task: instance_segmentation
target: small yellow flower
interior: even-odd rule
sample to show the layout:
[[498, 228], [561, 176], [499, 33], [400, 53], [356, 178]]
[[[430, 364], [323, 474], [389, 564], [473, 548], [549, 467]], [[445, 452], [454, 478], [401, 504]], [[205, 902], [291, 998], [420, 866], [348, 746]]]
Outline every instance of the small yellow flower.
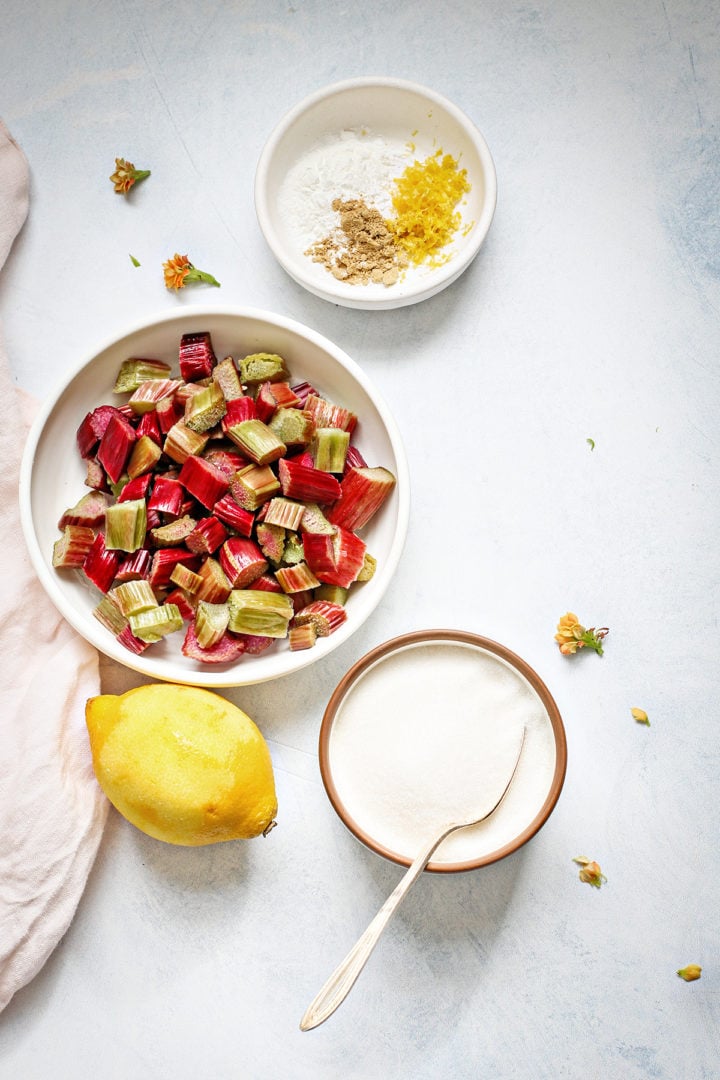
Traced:
[[631, 714], [637, 723], [647, 725], [645, 726], [650, 726], [650, 722], [647, 713], [643, 710], [639, 708], [631, 708]]
[[702, 969], [699, 965], [691, 964], [678, 970], [677, 975], [681, 977], [684, 981], [688, 982], [697, 980], [701, 978]]
[[127, 194], [134, 184], [142, 180], [151, 175], [149, 170], [137, 170], [133, 163], [127, 161], [121, 158], [115, 158], [116, 170], [109, 178], [114, 185], [115, 192], [119, 194]]
[[575, 863], [580, 865], [579, 877], [580, 881], [587, 883], [599, 889], [603, 883], [607, 880], [598, 863], [589, 859], [585, 856], [579, 856], [572, 859]]
[[587, 629], [579, 623], [577, 615], [572, 612], [567, 612], [559, 621], [554, 639], [558, 643], [561, 654], [570, 655], [587, 646], [595, 650], [599, 655], [603, 655], [602, 639], [609, 633], [608, 628], [604, 627], [599, 629], [591, 628]]
[[190, 261], [188, 256], [176, 253], [173, 258], [169, 259], [163, 264], [163, 268], [165, 284], [168, 289], [180, 289], [185, 287], [186, 283], [202, 281], [220, 288], [220, 283], [209, 273], [196, 269]]

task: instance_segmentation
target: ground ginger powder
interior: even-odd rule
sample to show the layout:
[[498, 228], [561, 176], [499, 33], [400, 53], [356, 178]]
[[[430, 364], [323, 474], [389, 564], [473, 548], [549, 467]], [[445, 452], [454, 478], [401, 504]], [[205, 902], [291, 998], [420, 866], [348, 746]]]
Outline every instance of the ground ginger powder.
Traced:
[[448, 260], [449, 254], [442, 255], [442, 250], [451, 240], [461, 224], [461, 215], [456, 206], [471, 187], [466, 169], [459, 169], [457, 160], [440, 149], [421, 162], [417, 161], [407, 167], [395, 183], [392, 195], [392, 205], [395, 215], [387, 223], [398, 249], [404, 252], [412, 265], [426, 264], [437, 267]]
[[393, 235], [380, 212], [376, 209], [368, 206], [361, 198], [344, 201], [336, 197], [331, 206], [339, 215], [339, 228], [310, 247], [305, 253], [315, 261], [324, 264], [337, 279], [352, 284], [380, 283], [389, 286], [398, 280], [401, 269], [407, 265], [407, 258], [397, 249]]

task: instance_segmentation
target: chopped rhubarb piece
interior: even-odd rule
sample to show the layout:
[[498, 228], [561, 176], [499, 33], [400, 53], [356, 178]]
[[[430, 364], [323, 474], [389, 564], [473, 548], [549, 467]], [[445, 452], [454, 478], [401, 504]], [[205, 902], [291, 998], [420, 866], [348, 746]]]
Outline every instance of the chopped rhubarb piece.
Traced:
[[116, 410], [115, 414], [111, 416], [100, 442], [97, 452], [97, 459], [102, 465], [112, 483], [117, 483], [123, 472], [136, 439], [136, 433], [131, 424]]
[[202, 648], [199, 643], [194, 625], [190, 623], [187, 629], [182, 649], [183, 656], [208, 664], [218, 664], [236, 662], [246, 651], [246, 644], [243, 639], [226, 633], [214, 644], [206, 648]]
[[396, 479], [390, 471], [382, 467], [368, 468], [351, 469], [342, 479], [340, 497], [326, 515], [331, 523], [352, 531], [360, 530], [367, 523], [389, 496], [396, 484]]
[[196, 528], [197, 520], [188, 515], [186, 515], [168, 523], [148, 530], [152, 541], [157, 547], [175, 547], [185, 543], [188, 537]]
[[114, 587], [109, 595], [115, 602], [124, 616], [128, 617], [133, 614], [148, 610], [157, 606], [157, 599], [152, 588], [147, 580], [137, 580], [119, 584]]
[[128, 476], [133, 479], [144, 474], [148, 474], [154, 469], [162, 454], [161, 446], [148, 435], [143, 435], [138, 438], [133, 447], [127, 466]]
[[118, 413], [118, 409], [111, 405], [100, 405], [86, 415], [78, 428], [76, 438], [81, 457], [87, 458], [93, 455], [104, 433], [111, 418]]
[[309, 622], [313, 624], [318, 637], [325, 637], [332, 633], [347, 620], [347, 611], [343, 605], [323, 600], [316, 600], [295, 615], [293, 625], [301, 626]]
[[152, 478], [152, 472], [147, 472], [129, 480], [122, 488], [117, 497], [117, 502], [122, 502], [146, 498]]
[[238, 362], [240, 379], [243, 383], [251, 386], [260, 384], [266, 381], [274, 382], [287, 380], [289, 373], [283, 359], [278, 354], [262, 353], [249, 354]]
[[178, 478], [181, 484], [185, 487], [186, 491], [208, 509], [212, 509], [214, 505], [228, 490], [228, 478], [222, 471], [204, 458], [192, 456], [187, 458], [183, 465]]
[[144, 498], [119, 502], [106, 508], [105, 548], [133, 553], [144, 546], [147, 528], [147, 510]]
[[276, 638], [253, 634], [247, 634], [243, 633], [238, 635], [238, 640], [242, 640], [244, 647], [244, 652], [250, 655], [259, 655], [275, 644]]
[[81, 569], [88, 554], [95, 540], [95, 533], [93, 529], [86, 526], [74, 525], [66, 525], [61, 536], [53, 545], [52, 565], [57, 568], [72, 569]]
[[219, 424], [226, 412], [226, 402], [218, 383], [211, 381], [208, 386], [200, 389], [187, 403], [184, 418], [187, 425], [193, 430], [200, 433], [210, 430]]
[[262, 575], [253, 582], [253, 589], [275, 592], [283, 592], [282, 588], [276, 578], [274, 573], [267, 572]]
[[208, 556], [196, 569], [199, 577], [202, 579], [202, 583], [193, 596], [197, 601], [204, 600], [211, 603], [223, 603], [227, 601], [231, 591], [231, 586], [220, 563], [213, 556]]
[[132, 633], [143, 641], [153, 643], [158, 641], [163, 637], [183, 628], [184, 622], [176, 605], [166, 603], [153, 608], [136, 613], [129, 616], [129, 622]]
[[170, 591], [165, 598], [165, 603], [172, 603], [177, 606], [184, 621], [192, 621], [195, 616], [195, 609], [192, 602], [190, 596], [179, 587]]
[[287, 533], [286, 538], [282, 561], [284, 565], [289, 566], [296, 565], [304, 560], [304, 550], [301, 537], [294, 533]]
[[212, 379], [218, 383], [227, 402], [243, 396], [243, 390], [233, 358], [231, 356], [227, 356], [214, 367], [212, 374]]
[[232, 476], [240, 469], [246, 467], [249, 463], [248, 459], [235, 450], [231, 450], [222, 448], [207, 448], [203, 455], [204, 459], [209, 462], [223, 473], [225, 474], [229, 481]]
[[260, 522], [256, 528], [256, 539], [265, 557], [271, 562], [276, 565], [280, 562], [283, 556], [285, 543], [285, 529], [277, 525]]
[[226, 529], [216, 516], [208, 516], [197, 521], [195, 529], [186, 537], [186, 545], [188, 549], [199, 554], [212, 554], [228, 539], [228, 533]]
[[309, 395], [319, 396], [316, 388], [306, 381], [303, 381], [292, 385], [292, 391], [299, 399], [301, 407], [304, 407], [306, 401]]
[[156, 418], [161, 434], [165, 435], [169, 433], [177, 421], [181, 419], [182, 413], [176, 406], [173, 398], [166, 398], [160, 400], [157, 404], [153, 414]]
[[231, 494], [227, 494], [213, 506], [213, 515], [226, 525], [246, 538], [251, 536], [255, 518], [255, 514], [238, 505]]
[[336, 531], [336, 526], [329, 522], [322, 510], [316, 503], [306, 503], [305, 510], [301, 523], [301, 527], [300, 531], [304, 534], [309, 533], [314, 534], [333, 535]]
[[333, 427], [352, 433], [357, 424], [357, 416], [348, 409], [337, 405], [324, 398], [311, 393], [305, 400], [304, 407], [311, 415], [317, 427], [322, 428]]
[[352, 468], [363, 468], [367, 467], [367, 463], [360, 451], [354, 445], [350, 445], [347, 452], [345, 466], [345, 470], [347, 471]]
[[172, 399], [183, 385], [180, 379], [160, 379], [148, 380], [137, 387], [126, 404], [137, 417], [149, 412], [155, 411], [158, 403], [164, 399]]
[[377, 566], [377, 559], [368, 552], [366, 550], [363, 562], [363, 566], [357, 578], [358, 581], [366, 581], [371, 580], [375, 573]]
[[301, 404], [300, 399], [293, 391], [288, 382], [279, 381], [274, 383], [266, 380], [259, 388], [255, 398], [257, 417], [266, 422], [272, 417], [278, 408], [284, 408], [297, 410]]
[[192, 594], [198, 590], [202, 584], [202, 578], [195, 572], [183, 564], [179, 562], [174, 568], [170, 577], [170, 582], [189, 593]]
[[152, 492], [148, 501], [148, 508], [176, 516], [180, 514], [185, 492], [183, 485], [175, 479], [159, 476], [154, 481]]
[[289, 623], [294, 613], [292, 602], [286, 594], [241, 588], [232, 590], [228, 599], [229, 611], [229, 628], [232, 632], [253, 634], [274, 638], [286, 637]]
[[270, 428], [274, 433], [288, 448], [305, 447], [311, 442], [315, 431], [315, 424], [309, 414], [296, 408], [278, 408], [274, 415], [267, 421]]
[[251, 511], [255, 510], [280, 490], [280, 483], [272, 470], [269, 466], [263, 466], [249, 465], [240, 470], [230, 479], [230, 490], [233, 497], [240, 506]]
[[341, 492], [340, 481], [329, 472], [304, 464], [293, 458], [281, 458], [278, 464], [278, 474], [283, 495], [304, 503], [328, 504], [339, 498]]
[[107, 593], [114, 581], [121, 557], [117, 551], [106, 549], [104, 535], [98, 533], [84, 561], [82, 569], [86, 577], [102, 592]]
[[141, 654], [148, 648], [151, 643], [147, 641], [144, 641], [134, 635], [130, 626], [128, 623], [121, 632], [116, 635], [116, 640], [130, 651], [137, 655]]
[[315, 590], [307, 589], [296, 593], [289, 594], [293, 604], [294, 613], [296, 614], [315, 600]]
[[106, 491], [107, 489], [107, 478], [104, 469], [95, 458], [85, 458], [86, 470], [85, 486], [92, 489]]
[[311, 449], [315, 468], [322, 471], [341, 474], [344, 470], [347, 452], [351, 435], [346, 431], [337, 428], [317, 427], [313, 439]]
[[138, 440], [144, 436], [148, 437], [159, 446], [162, 446], [163, 439], [156, 410], [153, 410], [142, 415], [135, 429]]
[[211, 375], [217, 361], [212, 344], [210, 332], [183, 333], [179, 349], [179, 367], [182, 378], [187, 382], [193, 382]]
[[201, 453], [207, 444], [209, 437], [207, 433], [196, 433], [185, 424], [184, 420], [180, 418], [167, 433], [163, 446], [163, 452], [175, 462], [181, 465], [190, 457]]
[[113, 392], [117, 394], [129, 392], [131, 393], [148, 380], [164, 380], [168, 378], [171, 370], [168, 364], [160, 360], [140, 358], [130, 358], [122, 362], [117, 374]]
[[147, 548], [143, 547], [123, 558], [118, 568], [116, 576], [116, 581], [120, 583], [137, 580], [148, 577], [150, 570], [152, 558], [151, 553]]
[[257, 544], [250, 539], [238, 537], [230, 537], [222, 546], [219, 553], [220, 563], [225, 574], [233, 589], [242, 589], [247, 587], [258, 577], [267, 570], [268, 564]]
[[323, 600], [342, 605], [346, 603], [349, 591], [348, 588], [335, 585], [326, 584], [322, 584], [314, 590], [314, 600]]
[[306, 561], [320, 582], [348, 587], [355, 580], [362, 569], [366, 547], [365, 543], [353, 533], [339, 526], [335, 535], [330, 536], [321, 534], [305, 534], [303, 540]]
[[97, 529], [104, 526], [106, 510], [109, 504], [109, 498], [105, 493], [94, 490], [83, 495], [75, 506], [66, 510], [59, 519], [58, 528], [62, 530], [69, 525], [74, 525]]
[[194, 628], [198, 643], [202, 649], [206, 649], [216, 644], [225, 634], [228, 628], [229, 618], [229, 609], [227, 604], [211, 604], [202, 600], [198, 605], [195, 615]]
[[297, 531], [303, 516], [305, 507], [303, 503], [283, 497], [274, 497], [264, 507], [265, 511], [263, 519], [265, 523], [276, 525], [292, 531]]
[[127, 619], [122, 613], [112, 595], [109, 593], [103, 596], [101, 600], [92, 611], [93, 616], [108, 630], [115, 636], [119, 635], [129, 625]]
[[254, 400], [248, 396], [242, 396], [227, 402], [225, 415], [222, 420], [221, 424], [223, 432], [227, 434], [230, 427], [237, 424], [256, 418], [257, 414]]
[[286, 593], [291, 594], [313, 589], [321, 584], [306, 563], [300, 563], [292, 567], [280, 567], [275, 572], [275, 576], [282, 589]]
[[290, 627], [288, 635], [289, 646], [291, 651], [299, 651], [308, 649], [314, 647], [316, 643], [317, 635], [314, 624], [310, 621], [300, 625], [294, 625]]
[[238, 446], [242, 453], [257, 465], [265, 465], [275, 461], [286, 453], [287, 448], [268, 426], [258, 419], [251, 419], [233, 424], [226, 429], [226, 434], [229, 439]]
[[156, 551], [153, 556], [148, 580], [156, 593], [168, 587], [173, 569], [178, 563], [182, 563], [199, 572], [198, 567], [199, 559], [195, 554], [182, 548], [161, 548]]

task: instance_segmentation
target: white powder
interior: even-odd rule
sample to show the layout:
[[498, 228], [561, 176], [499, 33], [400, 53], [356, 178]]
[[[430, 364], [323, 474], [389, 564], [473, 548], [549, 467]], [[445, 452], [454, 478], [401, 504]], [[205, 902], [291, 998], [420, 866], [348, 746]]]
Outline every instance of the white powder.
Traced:
[[392, 141], [363, 129], [349, 129], [321, 140], [288, 170], [278, 193], [278, 211], [285, 230], [302, 251], [329, 234], [338, 226], [338, 216], [331, 205], [335, 198], [346, 200], [359, 198], [389, 217], [392, 208], [390, 195], [394, 182], [412, 160], [411, 148], [399, 141]]
[[524, 725], [527, 732], [522, 757], [510, 791], [499, 808], [486, 822], [447, 837], [433, 857], [433, 862], [459, 862], [485, 856], [512, 841], [531, 823], [544, 804], [553, 779], [556, 758], [554, 735], [549, 715], [537, 693], [519, 672], [494, 654], [470, 645], [442, 641], [418, 645], [389, 655], [366, 672], [349, 690], [335, 718], [329, 744], [330, 766], [336, 786], [347, 809], [359, 826], [390, 850], [412, 859], [427, 839], [445, 823], [470, 817], [491, 807], [503, 789], [512, 770]]

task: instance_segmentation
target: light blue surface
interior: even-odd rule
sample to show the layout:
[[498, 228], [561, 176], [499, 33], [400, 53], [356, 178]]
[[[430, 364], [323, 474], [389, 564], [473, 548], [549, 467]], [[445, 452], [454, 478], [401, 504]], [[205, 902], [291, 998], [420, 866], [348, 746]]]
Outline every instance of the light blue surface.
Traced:
[[[363, 629], [322, 664], [282, 681], [229, 694], [255, 717], [271, 743], [280, 798], [280, 826], [265, 840], [187, 851], [159, 845], [112, 816], [76, 920], [44, 970], [0, 1015], [0, 1076], [28, 1080], [240, 1078], [244, 1080], [441, 1080], [590, 1078], [704, 1080], [720, 1076], [718, 641], [718, 311], [720, 304], [718, 5], [690, 0], [624, 6], [613, 2], [346, 4], [290, 2], [5, 2], [0, 40], [3, 117], [30, 160], [31, 214], [3, 274], [0, 314], [17, 381], [38, 396], [77, 355], [147, 314], [188, 302], [249, 304], [295, 317], [339, 343], [377, 382], [401, 426], [413, 471], [410, 534], [396, 582]], [[463, 627], [503, 642], [533, 665], [557, 699], [569, 736], [569, 775], [555, 814], [526, 850], [474, 875], [424, 877], [406, 902], [344, 1006], [315, 1033], [297, 1029], [306, 1006], [399, 879], [400, 870], [364, 850], [336, 820], [319, 779], [315, 744], [324, 705], [343, 672], [369, 648], [396, 634], [434, 626]], [[323, 84], [360, 74], [393, 75], [426, 83], [468, 112], [487, 138], [498, 170], [499, 206], [484, 250], [461, 280], [421, 306], [375, 313], [337, 308], [302, 291], [274, 262], [256, 225], [252, 201], [253, 170], [266, 136], [287, 109]], [[610, 626], [605, 654], [562, 658], [552, 640], [557, 619], [570, 607], [586, 623]], [[177, 250], [217, 276], [223, 287], [170, 296], [163, 287], [161, 262]], [[107, 182], [117, 154], [153, 172], [126, 201]], [[599, 892], [579, 882], [573, 855], [597, 858], [609, 880]], [[105, 689], [125, 690], [136, 677], [105, 663]], [[686, 985], [674, 972], [689, 962], [703, 965], [702, 980]], [[648, 710], [650, 729], [632, 721], [632, 706]]]

